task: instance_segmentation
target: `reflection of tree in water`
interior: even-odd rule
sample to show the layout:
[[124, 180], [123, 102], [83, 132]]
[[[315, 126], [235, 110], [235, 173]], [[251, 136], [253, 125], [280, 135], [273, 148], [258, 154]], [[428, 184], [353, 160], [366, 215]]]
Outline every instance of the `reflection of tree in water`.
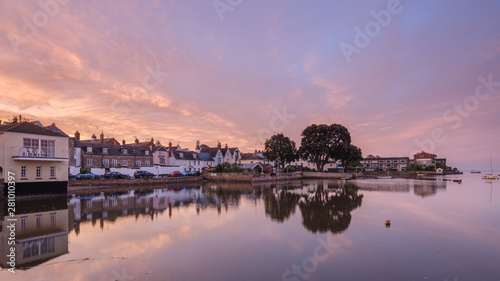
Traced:
[[347, 229], [351, 221], [351, 211], [361, 206], [363, 195], [357, 195], [357, 188], [353, 185], [345, 185], [341, 192], [329, 195], [327, 190], [324, 190], [323, 186], [319, 185], [315, 193], [300, 200], [299, 207], [302, 213], [303, 220], [303, 224], [306, 228], [314, 233], [331, 231], [333, 233], [341, 233]]
[[295, 212], [296, 206], [300, 198], [299, 195], [283, 191], [277, 194], [276, 195], [272, 193], [272, 189], [264, 189], [263, 195], [265, 206], [265, 212], [271, 219], [279, 222], [283, 222], [291, 216]]

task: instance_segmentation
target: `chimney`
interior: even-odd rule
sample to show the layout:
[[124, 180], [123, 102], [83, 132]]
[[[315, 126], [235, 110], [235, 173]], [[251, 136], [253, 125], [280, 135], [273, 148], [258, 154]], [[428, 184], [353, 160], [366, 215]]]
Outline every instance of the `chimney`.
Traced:
[[12, 123], [17, 123], [18, 121], [17, 116], [14, 116], [13, 119]]
[[196, 146], [195, 151], [198, 152], [200, 151], [200, 142], [198, 139], [196, 142]]
[[139, 144], [139, 141], [137, 137], [135, 140], [135, 144]]
[[151, 141], [150, 141], [153, 146], [154, 144], [154, 138], [151, 138]]
[[100, 135], [100, 140], [102, 144], [104, 141], [104, 135], [103, 130]]
[[169, 155], [167, 156], [171, 157], [172, 155], [172, 144], [173, 143], [169, 142]]
[[76, 140], [80, 140], [80, 134], [78, 130], [77, 130], [74, 135], [74, 136]]
[[228, 144], [226, 142], [225, 147], [225, 149], [228, 149]]
[[221, 142], [219, 141], [217, 145], [218, 148], [221, 149]]
[[126, 145], [126, 141], [124, 140], [122, 140], [122, 145]]
[[94, 133], [92, 136], [92, 140], [96, 140], [96, 135]]

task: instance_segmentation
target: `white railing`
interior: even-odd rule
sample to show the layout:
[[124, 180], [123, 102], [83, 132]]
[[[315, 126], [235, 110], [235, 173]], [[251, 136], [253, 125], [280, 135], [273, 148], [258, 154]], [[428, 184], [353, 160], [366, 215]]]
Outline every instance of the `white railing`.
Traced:
[[30, 158], [37, 159], [35, 158], [54, 159], [68, 159], [68, 149], [56, 149], [44, 150], [40, 148], [18, 147], [12, 147], [12, 157], [17, 158]]

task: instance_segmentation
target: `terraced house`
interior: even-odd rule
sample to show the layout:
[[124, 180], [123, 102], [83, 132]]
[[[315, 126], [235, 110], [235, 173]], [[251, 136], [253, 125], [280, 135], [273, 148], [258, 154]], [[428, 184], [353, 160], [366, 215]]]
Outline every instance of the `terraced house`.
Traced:
[[[70, 162], [76, 165], [80, 164], [80, 167], [89, 170], [95, 168], [127, 167], [132, 168], [151, 167], [153, 164], [153, 158], [152, 147], [141, 144], [137, 138], [134, 143], [128, 144], [123, 140], [121, 144], [113, 138], [104, 138], [104, 133], [101, 133], [100, 137], [98, 140], [94, 134], [90, 140], [79, 140], [80, 136], [77, 130], [75, 134], [74, 143], [74, 153], [70, 153], [71, 158]], [[77, 161], [80, 155], [81, 160]]]
[[[20, 195], [24, 193], [35, 194], [67, 192], [68, 170], [68, 136], [54, 125], [45, 127], [39, 122], [20, 122], [15, 118], [11, 123], [0, 125], [0, 158], [1, 176], [4, 180], [8, 178], [8, 172], [15, 173], [16, 190], [16, 194]], [[5, 182], [4, 188], [8, 187]]]

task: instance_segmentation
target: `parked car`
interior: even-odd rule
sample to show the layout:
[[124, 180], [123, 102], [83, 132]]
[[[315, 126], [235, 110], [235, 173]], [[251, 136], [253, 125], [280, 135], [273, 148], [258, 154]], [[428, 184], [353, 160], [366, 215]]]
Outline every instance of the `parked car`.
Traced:
[[179, 171], [175, 171], [173, 172], [172, 172], [168, 174], [170, 178], [171, 177], [177, 177], [182, 176], [182, 173]]
[[70, 173], [68, 173], [68, 180], [75, 180], [76, 179], [76, 175], [74, 175]]
[[76, 179], [78, 180], [82, 180], [99, 179], [100, 177], [100, 176], [89, 172], [87, 173], [80, 173], [76, 175]]
[[182, 176], [193, 176], [194, 175], [192, 171], [185, 171], [181, 172]]
[[147, 171], [136, 171], [135, 173], [134, 171], [134, 176], [136, 179], [143, 178], [154, 178], [155, 176], [154, 174]]
[[131, 176], [127, 175], [117, 172], [109, 172], [104, 175], [104, 178], [109, 179], [129, 179], [130, 177]]
[[194, 171], [193, 174], [193, 176], [199, 176], [202, 174], [198, 171]]

